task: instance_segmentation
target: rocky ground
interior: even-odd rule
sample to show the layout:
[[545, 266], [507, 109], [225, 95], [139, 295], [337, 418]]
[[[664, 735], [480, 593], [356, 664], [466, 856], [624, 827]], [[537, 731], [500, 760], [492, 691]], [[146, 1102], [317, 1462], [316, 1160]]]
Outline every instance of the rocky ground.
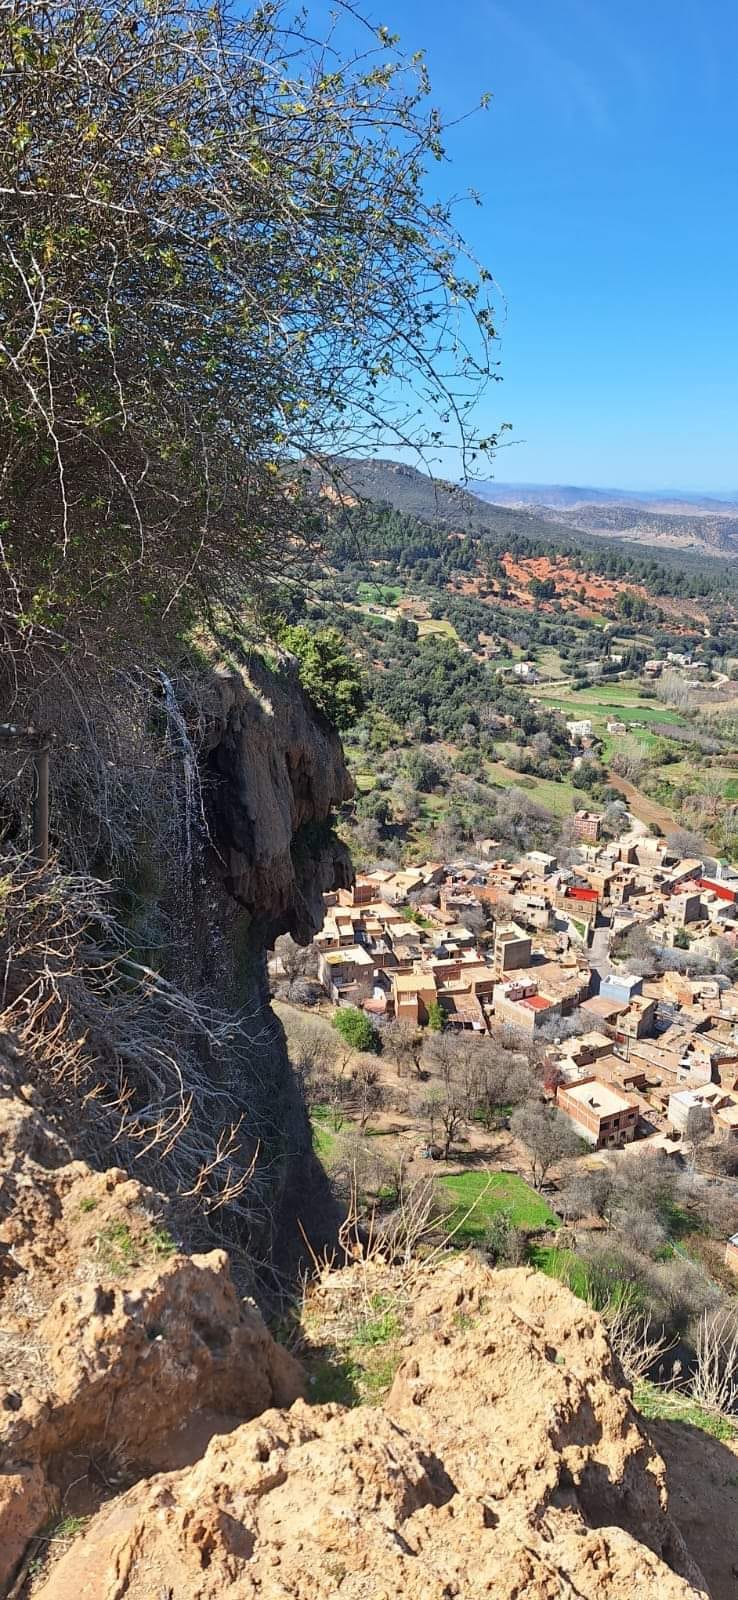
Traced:
[[[33, 1093], [6, 1078], [0, 1106], [2, 1312], [0, 1357], [0, 1594], [37, 1600], [236, 1600], [328, 1600], [472, 1600], [479, 1595], [504, 1600], [631, 1600], [634, 1595], [684, 1600], [709, 1594], [699, 1566], [708, 1528], [681, 1480], [670, 1502], [667, 1469], [630, 1401], [598, 1318], [557, 1284], [526, 1269], [494, 1273], [473, 1257], [447, 1256], [402, 1273], [362, 1262], [324, 1276], [307, 1297], [298, 1361], [268, 1331], [254, 1305], [236, 1298], [224, 1252], [186, 1256], [167, 1232], [161, 1200], [117, 1170], [97, 1174], [78, 1160], [33, 1103]], [[384, 1364], [374, 1387], [354, 1384], [344, 1364], [348, 1404], [326, 1403], [316, 1358], [322, 1341], [324, 1379], [347, 1315]], [[699, 1442], [712, 1471], [727, 1480], [735, 1455], [704, 1436]], [[712, 1600], [728, 1600], [728, 1569], [716, 1557], [710, 1573]]]

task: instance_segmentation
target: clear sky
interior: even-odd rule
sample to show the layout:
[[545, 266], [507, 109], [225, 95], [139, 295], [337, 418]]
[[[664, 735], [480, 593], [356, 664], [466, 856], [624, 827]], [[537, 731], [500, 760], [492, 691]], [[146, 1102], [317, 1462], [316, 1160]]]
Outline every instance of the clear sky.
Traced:
[[481, 212], [470, 206], [461, 213], [463, 229], [494, 274], [501, 291], [501, 357], [504, 382], [490, 393], [481, 430], [509, 419], [516, 443], [497, 456], [495, 476], [501, 480], [721, 491], [738, 491], [738, 0], [426, 0], [371, 0], [371, 16], [400, 34], [407, 49], [425, 48], [436, 101], [447, 116], [455, 116], [491, 90], [492, 106], [449, 135], [451, 166], [442, 176], [450, 191], [475, 186], [485, 201]]

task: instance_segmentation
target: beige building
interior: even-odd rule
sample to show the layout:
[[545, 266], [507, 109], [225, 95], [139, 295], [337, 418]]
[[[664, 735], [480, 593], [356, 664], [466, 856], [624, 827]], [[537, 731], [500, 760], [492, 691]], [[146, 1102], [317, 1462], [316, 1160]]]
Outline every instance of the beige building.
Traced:
[[530, 967], [532, 948], [532, 938], [517, 923], [496, 927], [493, 956], [493, 965], [495, 977], [501, 978], [509, 972]]
[[374, 969], [374, 961], [372, 956], [363, 946], [355, 945], [343, 949], [319, 953], [319, 976], [329, 994], [335, 999], [339, 991], [353, 983], [364, 981], [371, 983]]
[[437, 999], [437, 987], [434, 975], [420, 970], [405, 973], [393, 972], [392, 978], [395, 1020], [416, 1026], [427, 1023], [429, 1008]]
[[578, 1133], [596, 1148], [620, 1147], [634, 1139], [639, 1114], [637, 1101], [594, 1076], [572, 1085], [560, 1085], [557, 1094], [557, 1102], [561, 1111], [569, 1118]]

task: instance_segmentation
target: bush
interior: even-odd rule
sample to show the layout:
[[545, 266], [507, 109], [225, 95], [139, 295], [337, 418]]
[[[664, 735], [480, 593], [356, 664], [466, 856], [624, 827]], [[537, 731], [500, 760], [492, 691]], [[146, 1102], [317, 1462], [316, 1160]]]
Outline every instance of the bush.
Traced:
[[438, 1000], [433, 1000], [428, 1007], [428, 1026], [431, 1032], [438, 1033], [443, 1031], [445, 1023], [445, 1017], [442, 1006]]
[[334, 1025], [346, 1044], [361, 1052], [379, 1052], [379, 1038], [374, 1025], [366, 1014], [356, 1007], [341, 1007], [334, 1018]]
[[342, 731], [350, 727], [363, 709], [363, 696], [360, 671], [337, 630], [333, 628], [326, 628], [311, 632], [302, 625], [284, 627], [280, 633], [280, 642], [297, 658], [301, 683], [316, 706]]

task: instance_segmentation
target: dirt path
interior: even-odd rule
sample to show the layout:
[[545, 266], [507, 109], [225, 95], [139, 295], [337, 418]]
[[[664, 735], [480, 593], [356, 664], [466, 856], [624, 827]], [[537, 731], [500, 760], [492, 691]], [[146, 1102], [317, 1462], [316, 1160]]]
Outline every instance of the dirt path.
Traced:
[[611, 773], [608, 776], [608, 783], [622, 794], [633, 814], [643, 822], [651, 825], [656, 824], [665, 834], [674, 828], [676, 820], [673, 814], [665, 807], [643, 795], [630, 781]]

